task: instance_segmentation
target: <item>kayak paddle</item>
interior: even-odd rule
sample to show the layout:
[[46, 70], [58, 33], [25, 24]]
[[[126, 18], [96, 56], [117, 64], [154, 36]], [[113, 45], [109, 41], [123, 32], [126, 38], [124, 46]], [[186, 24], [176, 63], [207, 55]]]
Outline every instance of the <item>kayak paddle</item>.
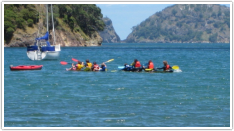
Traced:
[[118, 69], [124, 69], [126, 67], [124, 66], [118, 66]]
[[109, 60], [103, 63], [107, 63], [113, 61], [115, 59], [111, 59]]
[[68, 63], [64, 61], [61, 61], [60, 64], [65, 65], [69, 64]]
[[179, 66], [178, 65], [174, 65], [172, 68], [172, 69], [177, 70], [179, 69]]
[[73, 61], [77, 62], [80, 61], [74, 58], [72, 58], [72, 62]]
[[66, 61], [61, 61], [60, 64], [64, 65], [71, 64], [73, 63], [64, 62]]

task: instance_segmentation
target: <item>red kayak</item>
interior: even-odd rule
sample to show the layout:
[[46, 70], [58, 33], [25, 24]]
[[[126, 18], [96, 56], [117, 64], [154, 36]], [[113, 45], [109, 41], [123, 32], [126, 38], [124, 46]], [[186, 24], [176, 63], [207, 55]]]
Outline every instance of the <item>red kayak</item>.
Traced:
[[11, 70], [41, 70], [43, 65], [26, 65], [12, 66], [11, 64], [10, 69]]

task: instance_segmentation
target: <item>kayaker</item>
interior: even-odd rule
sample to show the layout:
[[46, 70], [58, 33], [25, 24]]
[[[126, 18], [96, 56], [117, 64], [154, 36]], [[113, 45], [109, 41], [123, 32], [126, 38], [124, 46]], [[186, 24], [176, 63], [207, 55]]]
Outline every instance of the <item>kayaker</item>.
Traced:
[[83, 62], [79, 61], [78, 60], [78, 64], [76, 66], [76, 70], [79, 71], [84, 67], [84, 66]]
[[141, 66], [140, 61], [139, 62], [136, 58], [132, 64], [131, 65], [135, 68], [132, 70], [137, 71], [141, 71], [142, 70]]
[[153, 60], [149, 60], [147, 67], [148, 68], [145, 68], [145, 66], [142, 67], [145, 69], [151, 69], [153, 70], [154, 69], [154, 65], [152, 61]]
[[159, 69], [163, 69], [165, 71], [170, 71], [172, 68], [168, 63], [167, 61], [163, 61], [164, 66], [161, 68], [156, 68]]
[[99, 71], [99, 67], [100, 68], [98, 64], [95, 62], [93, 62], [92, 72], [93, 71]]
[[104, 62], [103, 64], [102, 62], [101, 67], [99, 70], [102, 71], [106, 71], [107, 69], [107, 67]]
[[72, 63], [72, 67], [66, 70], [76, 70], [76, 66]]
[[92, 62], [91, 64], [87, 58], [85, 66], [86, 67], [86, 71], [91, 70], [92, 66]]
[[139, 61], [136, 59], [133, 60], [135, 61], [131, 64], [134, 68], [138, 68], [141, 67], [140, 61]]
[[76, 70], [76, 66], [72, 63], [72, 67], [70, 68], [65, 69], [68, 71], [73, 70], [75, 71]]
[[122, 70], [126, 70], [129, 71], [131, 69], [130, 64], [129, 66], [126, 62], [124, 65], [124, 69]]

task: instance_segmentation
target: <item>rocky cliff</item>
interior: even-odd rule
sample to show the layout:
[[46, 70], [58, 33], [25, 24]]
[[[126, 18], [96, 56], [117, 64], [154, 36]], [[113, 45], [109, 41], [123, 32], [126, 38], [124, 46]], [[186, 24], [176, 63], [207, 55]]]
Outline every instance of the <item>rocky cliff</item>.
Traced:
[[[68, 31], [56, 30], [55, 34], [56, 38], [56, 43], [63, 47], [70, 46], [100, 46], [102, 43], [102, 39], [98, 33], [96, 32], [92, 34], [90, 38], [88, 38], [88, 40], [80, 34], [78, 33], [74, 33], [70, 31]], [[28, 45], [32, 45], [35, 41], [35, 38], [40, 36], [41, 38], [42, 34], [38, 36], [38, 30], [37, 28], [33, 28], [27, 27], [26, 30], [18, 29], [14, 32], [13, 36], [9, 43], [9, 44], [4, 43], [4, 46], [7, 47], [24, 47]], [[51, 31], [50, 34], [50, 38], [49, 40], [52, 45], [53, 41], [53, 36]]]
[[118, 43], [120, 42], [120, 38], [115, 31], [113, 26], [112, 23], [112, 22], [109, 18], [105, 17], [104, 19], [103, 17], [103, 20], [106, 26], [105, 25], [104, 31], [99, 32], [99, 33], [103, 40], [103, 43]]

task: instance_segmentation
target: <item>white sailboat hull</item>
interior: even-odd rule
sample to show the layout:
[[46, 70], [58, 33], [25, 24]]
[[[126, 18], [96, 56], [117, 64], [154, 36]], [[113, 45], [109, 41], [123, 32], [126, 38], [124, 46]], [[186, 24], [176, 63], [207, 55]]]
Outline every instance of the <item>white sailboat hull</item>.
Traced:
[[27, 54], [28, 58], [32, 60], [55, 60], [59, 58], [60, 51], [47, 51], [43, 52], [37, 51], [28, 51]]
[[45, 51], [47, 52], [43, 52], [42, 55], [43, 60], [54, 60], [59, 58], [59, 53], [61, 52], [57, 51]]

